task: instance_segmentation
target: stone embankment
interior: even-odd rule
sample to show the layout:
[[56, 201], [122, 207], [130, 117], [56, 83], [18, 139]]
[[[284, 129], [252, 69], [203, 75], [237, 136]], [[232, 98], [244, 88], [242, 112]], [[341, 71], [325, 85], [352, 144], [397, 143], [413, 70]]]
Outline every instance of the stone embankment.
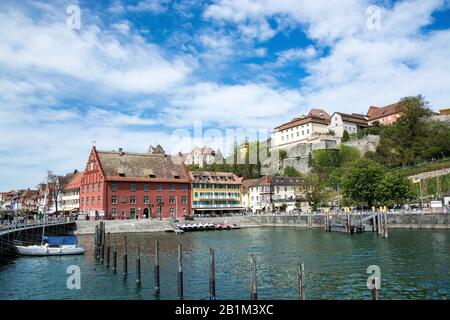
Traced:
[[[240, 227], [244, 228], [255, 227], [278, 226], [290, 226], [308, 228], [308, 215], [269, 215], [253, 216], [249, 216], [216, 217], [212, 218], [197, 218], [193, 221], [184, 221], [180, 223], [215, 223], [235, 224]], [[408, 229], [415, 228], [434, 228], [449, 229], [450, 213], [435, 213], [431, 214], [411, 213], [406, 214], [392, 213], [387, 214], [389, 228], [404, 228]], [[150, 219], [148, 220], [107, 220], [105, 224], [106, 226], [106, 232], [117, 233], [161, 232], [172, 228], [170, 219]], [[95, 226], [100, 222], [96, 221], [77, 221], [77, 229], [76, 234], [94, 234], [95, 230]], [[311, 223], [312, 228], [324, 228], [324, 216], [320, 215], [313, 215]], [[361, 214], [351, 214], [352, 219], [358, 219]], [[369, 215], [363, 213], [363, 217]]]

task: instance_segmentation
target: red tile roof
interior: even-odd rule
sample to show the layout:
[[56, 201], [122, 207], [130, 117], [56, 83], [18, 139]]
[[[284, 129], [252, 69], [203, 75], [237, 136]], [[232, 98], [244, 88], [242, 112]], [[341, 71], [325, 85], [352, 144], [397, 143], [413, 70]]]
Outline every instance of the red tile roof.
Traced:
[[382, 107], [371, 106], [368, 111], [367, 117], [368, 116], [369, 117], [369, 121], [371, 121], [382, 118], [387, 116], [392, 115], [399, 113], [400, 113], [399, 108], [399, 102]]
[[302, 117], [298, 117], [291, 120], [290, 122], [286, 123], [274, 128], [274, 132], [284, 130], [304, 124], [309, 123], [315, 123], [327, 125], [330, 123], [330, 117], [328, 113], [324, 110], [322, 109], [311, 109], [311, 110], [306, 116]]
[[78, 189], [80, 188], [82, 177], [83, 179], [84, 172], [77, 172], [76, 174], [72, 176], [72, 177], [65, 187], [65, 190]]

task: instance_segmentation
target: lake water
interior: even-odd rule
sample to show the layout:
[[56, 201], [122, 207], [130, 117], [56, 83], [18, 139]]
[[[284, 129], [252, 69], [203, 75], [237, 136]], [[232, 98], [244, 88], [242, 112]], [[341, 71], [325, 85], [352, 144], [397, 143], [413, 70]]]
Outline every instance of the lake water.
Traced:
[[[297, 272], [298, 260], [305, 263], [307, 282], [307, 299], [370, 299], [370, 290], [366, 287], [367, 276], [366, 270], [369, 265], [378, 265], [381, 269], [381, 299], [447, 299], [450, 295], [449, 265], [450, 259], [449, 230], [390, 230], [388, 239], [383, 239], [374, 233], [347, 235], [343, 233], [328, 233], [318, 229], [277, 227], [271, 228], [254, 228], [226, 231], [196, 232], [179, 235], [163, 233], [128, 234], [128, 275], [125, 279], [122, 275], [123, 235], [118, 235], [118, 273], [114, 274], [93, 257], [93, 235], [79, 236], [79, 241], [87, 250], [85, 255], [58, 257], [20, 257], [0, 267], [0, 299], [156, 299], [153, 293], [154, 281], [154, 242], [158, 239], [160, 243], [161, 292], [160, 299], [177, 299], [177, 245], [180, 241], [183, 246], [184, 288], [185, 299], [208, 299], [209, 281], [209, 248], [216, 248], [216, 299], [249, 299], [251, 274], [250, 253], [257, 254], [258, 299], [298, 299], [298, 277]], [[66, 271], [72, 264], [81, 268], [81, 289], [68, 289], [66, 283], [69, 276]], [[142, 264], [142, 286], [138, 289], [135, 284], [136, 245], [139, 238], [141, 242]]]

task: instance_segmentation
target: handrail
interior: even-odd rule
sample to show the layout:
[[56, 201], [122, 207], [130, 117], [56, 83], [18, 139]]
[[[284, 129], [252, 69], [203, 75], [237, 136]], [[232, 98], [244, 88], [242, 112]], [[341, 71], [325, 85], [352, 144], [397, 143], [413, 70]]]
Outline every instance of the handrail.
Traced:
[[0, 224], [0, 231], [5, 231], [22, 229], [30, 227], [41, 227], [45, 225], [54, 225], [67, 223], [71, 223], [76, 220], [70, 218], [60, 218], [56, 219], [47, 219], [31, 220], [31, 224], [29, 220], [24, 220], [26, 221], [17, 223], [17, 221], [9, 222], [10, 221], [6, 222]]

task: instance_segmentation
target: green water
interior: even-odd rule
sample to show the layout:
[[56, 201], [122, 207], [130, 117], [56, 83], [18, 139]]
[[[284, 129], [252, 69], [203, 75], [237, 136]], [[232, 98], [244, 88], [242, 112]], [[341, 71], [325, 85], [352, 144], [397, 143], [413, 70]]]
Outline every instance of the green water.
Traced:
[[[122, 274], [123, 235], [118, 235], [118, 270], [117, 275], [94, 259], [93, 252], [93, 236], [79, 236], [79, 241], [88, 251], [82, 256], [48, 257], [20, 257], [0, 267], [0, 299], [155, 299], [153, 292], [154, 280], [153, 269], [155, 240], [160, 240], [161, 288], [160, 299], [177, 299], [177, 243], [183, 244], [184, 292], [185, 299], [208, 299], [209, 277], [209, 248], [216, 248], [216, 289], [217, 299], [248, 299], [250, 292], [250, 254], [254, 252], [257, 256], [258, 299], [296, 299], [298, 294], [297, 262], [304, 261], [306, 270], [308, 299], [370, 299], [370, 290], [366, 287], [367, 276], [366, 270], [369, 265], [378, 265], [381, 269], [381, 286], [380, 295], [382, 299], [447, 299], [450, 294], [449, 265], [450, 259], [448, 230], [390, 230], [389, 239], [382, 239], [374, 233], [351, 235], [298, 228], [278, 227], [190, 233], [179, 235], [167, 233], [128, 234], [128, 275], [125, 279]], [[81, 289], [68, 289], [66, 283], [69, 276], [65, 271], [69, 265], [78, 265], [81, 271]], [[135, 257], [137, 240], [140, 239], [142, 248], [142, 287], [138, 289], [135, 284]]]

